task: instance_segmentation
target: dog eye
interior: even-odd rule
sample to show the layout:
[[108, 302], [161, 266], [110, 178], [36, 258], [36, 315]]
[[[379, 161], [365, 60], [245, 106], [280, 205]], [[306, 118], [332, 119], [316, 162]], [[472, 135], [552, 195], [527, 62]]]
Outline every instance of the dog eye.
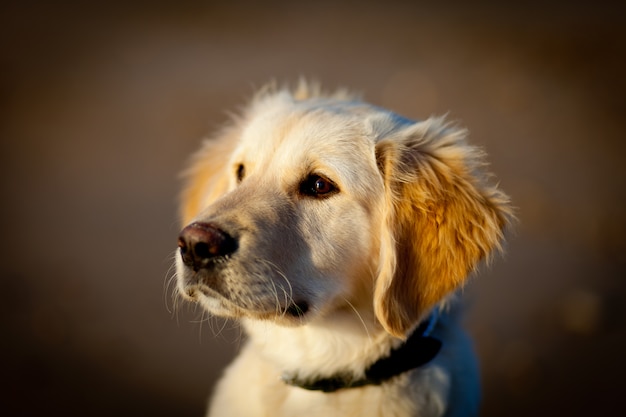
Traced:
[[321, 176], [313, 174], [308, 177], [302, 182], [300, 186], [300, 190], [301, 194], [314, 197], [326, 197], [336, 192], [337, 188], [333, 182]]
[[243, 164], [239, 164], [237, 168], [236, 174], [237, 182], [241, 182], [245, 176], [245, 167]]

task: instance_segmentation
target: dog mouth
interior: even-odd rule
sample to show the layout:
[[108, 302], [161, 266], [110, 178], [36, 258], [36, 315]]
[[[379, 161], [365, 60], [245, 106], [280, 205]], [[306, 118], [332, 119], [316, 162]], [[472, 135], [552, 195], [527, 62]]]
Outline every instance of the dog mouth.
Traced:
[[304, 301], [300, 301], [298, 302], [294, 302], [289, 305], [285, 310], [285, 314], [292, 317], [297, 318], [304, 317], [309, 310], [309, 306], [308, 302]]
[[[310, 302], [303, 300], [294, 301], [287, 305], [278, 307], [242, 305], [228, 298], [206, 285], [193, 285], [185, 289], [184, 293], [190, 301], [198, 302], [204, 306], [210, 312], [217, 315], [228, 317], [237, 317], [242, 316], [255, 317], [259, 319], [279, 319], [280, 317], [290, 319], [303, 319], [311, 310]], [[282, 312], [277, 315], [277, 311]]]

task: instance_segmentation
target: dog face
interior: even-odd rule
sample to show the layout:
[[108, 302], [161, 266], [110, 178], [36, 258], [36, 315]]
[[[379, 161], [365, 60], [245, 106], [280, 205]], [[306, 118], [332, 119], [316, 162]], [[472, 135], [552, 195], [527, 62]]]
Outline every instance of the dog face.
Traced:
[[261, 94], [235, 123], [214, 140], [208, 141], [196, 156], [188, 173], [182, 208], [185, 227], [180, 235], [177, 271], [179, 292], [219, 316], [271, 320], [282, 325], [301, 325], [346, 307], [372, 310], [382, 326], [391, 334], [403, 338], [434, 305], [459, 286], [481, 258], [498, 246], [504, 224], [510, 214], [506, 197], [495, 188], [485, 185], [479, 173], [482, 155], [464, 142], [464, 132], [447, 126], [440, 118], [415, 123], [381, 109], [353, 100], [342, 93], [326, 97], [304, 86], [299, 92], [275, 91]]

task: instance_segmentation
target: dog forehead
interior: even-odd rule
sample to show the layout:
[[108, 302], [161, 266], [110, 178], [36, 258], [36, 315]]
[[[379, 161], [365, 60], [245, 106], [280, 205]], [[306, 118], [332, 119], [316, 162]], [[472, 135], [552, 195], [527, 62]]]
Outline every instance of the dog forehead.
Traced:
[[275, 100], [260, 106], [255, 106], [242, 132], [240, 148], [243, 159], [251, 159], [260, 164], [278, 163], [282, 160], [294, 164], [311, 164], [315, 162], [334, 166], [349, 163], [358, 165], [366, 159], [373, 163], [374, 154], [373, 149], [377, 137], [369, 120], [381, 112], [367, 104], [326, 100]]

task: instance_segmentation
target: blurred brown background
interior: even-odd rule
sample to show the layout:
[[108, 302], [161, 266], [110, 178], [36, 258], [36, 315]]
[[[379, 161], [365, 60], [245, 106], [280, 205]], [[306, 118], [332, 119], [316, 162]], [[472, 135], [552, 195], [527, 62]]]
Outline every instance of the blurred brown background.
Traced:
[[239, 345], [239, 330], [183, 305], [174, 313], [167, 279], [178, 228], [175, 201], [179, 186], [177, 175], [202, 136], [216, 127], [258, 87], [271, 79], [293, 83], [300, 75], [316, 78], [330, 88], [346, 86], [363, 92], [367, 100], [416, 119], [446, 112], [471, 130], [471, 140], [485, 147], [502, 185], [519, 209], [520, 225], [510, 239], [506, 254], [474, 279], [466, 292], [470, 305], [469, 327], [474, 334], [484, 373], [484, 416], [616, 415], [622, 413], [626, 371], [625, 198], [626, 21], [623, 10], [600, 4], [540, 2], [519, 6], [455, 2], [447, 5], [401, 2], [284, 2], [220, 5], [181, 2], [175, 3], [53, 2], [21, 1], [0, 5], [0, 38], [1, 300], [2, 415], [129, 416], [200, 416], [212, 384]]

